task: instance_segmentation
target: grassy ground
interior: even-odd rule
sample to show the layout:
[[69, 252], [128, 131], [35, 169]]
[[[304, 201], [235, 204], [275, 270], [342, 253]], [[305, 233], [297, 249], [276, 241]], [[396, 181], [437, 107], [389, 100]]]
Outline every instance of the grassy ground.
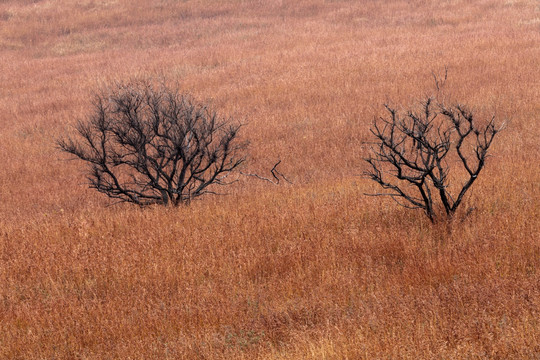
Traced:
[[[232, 0], [142, 1], [7, 0], [0, 4], [0, 358], [11, 359], [165, 359], [363, 359], [386, 358], [433, 359], [516, 359], [540, 357], [540, 148], [539, 144], [540, 80], [540, 8], [537, 1], [369, 1], [248, 1]], [[187, 208], [140, 208], [115, 204], [86, 187], [83, 164], [69, 160], [55, 148], [55, 141], [89, 112], [92, 92], [106, 82], [144, 75], [176, 81], [198, 98], [210, 101], [221, 111], [247, 123], [243, 135], [252, 142], [248, 170], [262, 173], [281, 158], [281, 169], [295, 184], [275, 186], [249, 179], [231, 188], [227, 197], [207, 197]], [[463, 206], [477, 208], [468, 219], [432, 225], [423, 214], [398, 207], [392, 201], [362, 196], [376, 188], [361, 175], [371, 119], [383, 111], [383, 102], [406, 105], [432, 89], [431, 71], [441, 72], [445, 65], [450, 69], [447, 87], [454, 97], [475, 108], [479, 115], [494, 113], [511, 121], [493, 146], [493, 154]]]

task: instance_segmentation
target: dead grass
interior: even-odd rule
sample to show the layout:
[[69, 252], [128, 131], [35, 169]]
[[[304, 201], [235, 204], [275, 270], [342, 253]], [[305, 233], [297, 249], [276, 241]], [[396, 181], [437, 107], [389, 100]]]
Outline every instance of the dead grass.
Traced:
[[[540, 247], [539, 106], [540, 10], [536, 1], [428, 2], [386, 1], [155, 1], [18, 1], [0, 2], [0, 146], [2, 157], [0, 192], [0, 359], [78, 358], [293, 359], [363, 359], [386, 358], [435, 359], [532, 359], [540, 357]], [[184, 209], [108, 207], [108, 200], [86, 188], [80, 163], [67, 161], [53, 143], [86, 113], [92, 91], [108, 81], [133, 76], [153, 76], [176, 80], [201, 99], [209, 99], [224, 112], [248, 122], [244, 135], [252, 141], [251, 169], [261, 172], [279, 158], [293, 185], [275, 187], [249, 180], [231, 189], [229, 196], [203, 199]], [[449, 90], [482, 113], [496, 112], [512, 121], [494, 146], [492, 158], [464, 206], [475, 204], [477, 210], [468, 219], [432, 226], [421, 213], [410, 212], [391, 203], [362, 196], [374, 187], [360, 176], [368, 125], [385, 100], [404, 105], [422, 96], [431, 85], [430, 71], [450, 67]]]

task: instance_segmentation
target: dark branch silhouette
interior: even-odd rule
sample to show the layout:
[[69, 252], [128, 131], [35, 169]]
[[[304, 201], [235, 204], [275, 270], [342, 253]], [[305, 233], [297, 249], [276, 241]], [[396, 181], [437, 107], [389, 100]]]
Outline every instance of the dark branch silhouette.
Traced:
[[[432, 222], [436, 218], [436, 198], [438, 197], [447, 217], [451, 217], [456, 212], [464, 197], [484, 167], [488, 152], [496, 135], [503, 128], [495, 126], [495, 117], [491, 118], [485, 126], [478, 124], [472, 112], [462, 105], [447, 106], [438, 102], [429, 96], [421, 105], [420, 111], [409, 110], [406, 114], [401, 114], [393, 107], [385, 105], [387, 115], [374, 120], [370, 130], [375, 139], [370, 156], [364, 160], [370, 165], [365, 174], [380, 185], [386, 192], [367, 195], [378, 196], [389, 196], [401, 205], [413, 209], [422, 209]], [[451, 170], [449, 156], [453, 151], [457, 156], [457, 160], [466, 172], [466, 176], [457, 194], [452, 195], [449, 190], [449, 174]], [[437, 89], [442, 85], [437, 81]]]
[[189, 203], [192, 199], [206, 194], [215, 193], [214, 186], [230, 184], [229, 175], [245, 161], [243, 152], [248, 144], [237, 139], [241, 126], [221, 117], [207, 105], [197, 104], [188, 96], [165, 86], [154, 87], [148, 81], [116, 85], [110, 92], [97, 95], [93, 107], [93, 112], [86, 121], [77, 123], [75, 138], [70, 137], [57, 141], [60, 149], [86, 162], [89, 166], [88, 179], [91, 187], [113, 198], [140, 205], [159, 204], [176, 206]]
[[274, 165], [270, 171], [272, 178], [264, 177], [255, 173], [248, 173], [240, 172], [242, 175], [247, 176], [254, 177], [260, 180], [266, 181], [271, 183], [275, 185], [279, 185], [282, 179], [288, 183], [291, 184], [293, 183], [284, 176], [279, 170], [277, 170], [278, 165], [281, 163], [281, 160], [277, 160], [279, 161]]

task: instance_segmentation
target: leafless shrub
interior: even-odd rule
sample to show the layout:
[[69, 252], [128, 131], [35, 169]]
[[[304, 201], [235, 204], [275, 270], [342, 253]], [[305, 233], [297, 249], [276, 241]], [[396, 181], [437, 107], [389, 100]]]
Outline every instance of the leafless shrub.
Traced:
[[[375, 139], [370, 154], [365, 160], [369, 165], [369, 169], [364, 173], [371, 179], [379, 184], [386, 192], [367, 195], [378, 196], [389, 196], [405, 208], [422, 209], [432, 222], [436, 220], [438, 203], [443, 206], [445, 217], [452, 217], [463, 201], [465, 195], [484, 168], [490, 146], [502, 127], [497, 127], [494, 115], [483, 125], [478, 121], [473, 113], [466, 106], [459, 104], [447, 106], [435, 97], [428, 97], [415, 109], [410, 109], [403, 114], [389, 104], [385, 105], [386, 115], [374, 120], [370, 130]], [[450, 179], [456, 179], [457, 168], [450, 177], [452, 166], [461, 167], [465, 176], [460, 185], [453, 187], [454, 193], [450, 192]], [[437, 91], [441, 87], [436, 78]]]
[[163, 85], [155, 86], [146, 81], [114, 85], [109, 92], [96, 95], [91, 115], [76, 126], [76, 137], [68, 137], [57, 141], [60, 149], [89, 164], [88, 179], [91, 187], [115, 199], [140, 205], [159, 204], [176, 206], [189, 203], [194, 198], [210, 193], [215, 193], [215, 186], [231, 184], [227, 177], [245, 161], [244, 150], [248, 144], [239, 141], [238, 136], [241, 125], [220, 116], [208, 106], [194, 102], [190, 96]]

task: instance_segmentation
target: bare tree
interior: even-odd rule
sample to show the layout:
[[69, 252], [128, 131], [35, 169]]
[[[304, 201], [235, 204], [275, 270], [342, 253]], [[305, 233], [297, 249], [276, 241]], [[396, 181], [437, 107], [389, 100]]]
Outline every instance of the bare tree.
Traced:
[[172, 205], [187, 204], [193, 199], [202, 195], [215, 192], [215, 185], [226, 185], [232, 182], [226, 178], [245, 161], [244, 151], [248, 143], [238, 141], [238, 135], [241, 125], [233, 123], [231, 119], [221, 117], [207, 105], [195, 103], [191, 97], [164, 85], [156, 86], [147, 81], [115, 85], [110, 91], [96, 95], [91, 114], [86, 121], [77, 123], [76, 136], [58, 140], [60, 149], [86, 162], [89, 166], [88, 178], [90, 186], [112, 198], [141, 205], [157, 204]]
[[[432, 222], [436, 219], [437, 197], [447, 217], [452, 217], [462, 202], [466, 193], [475, 181], [485, 164], [489, 149], [495, 137], [502, 128], [495, 125], [495, 115], [483, 125], [479, 124], [472, 112], [462, 105], [447, 106], [432, 97], [428, 97], [421, 105], [419, 111], [410, 110], [401, 115], [398, 110], [386, 104], [386, 116], [375, 119], [370, 130], [376, 140], [372, 146], [370, 155], [365, 159], [370, 166], [365, 174], [380, 185], [386, 192], [367, 195], [380, 196], [389, 196], [403, 206], [415, 209], [422, 209]], [[452, 195], [450, 189], [450, 179], [455, 179], [455, 175], [450, 177], [451, 165], [457, 163], [462, 167], [465, 177]]]

